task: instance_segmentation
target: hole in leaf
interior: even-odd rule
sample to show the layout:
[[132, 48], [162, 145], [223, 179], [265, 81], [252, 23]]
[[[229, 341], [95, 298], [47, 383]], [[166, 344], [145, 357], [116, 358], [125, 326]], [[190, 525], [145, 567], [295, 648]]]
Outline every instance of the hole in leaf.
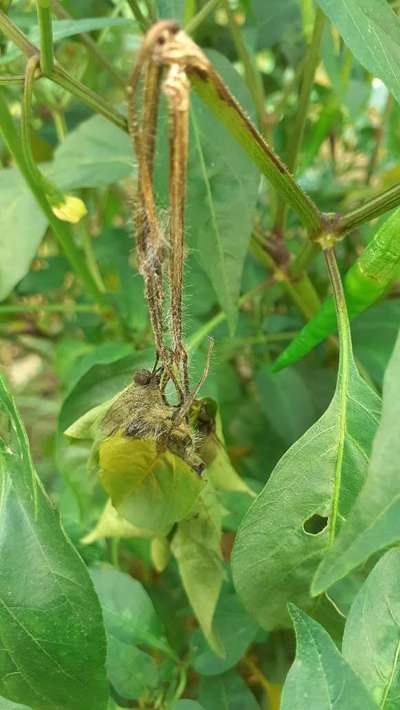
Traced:
[[328, 521], [328, 517], [319, 515], [320, 514], [314, 514], [303, 523], [303, 528], [305, 533], [313, 535], [316, 535], [320, 533], [327, 527]]

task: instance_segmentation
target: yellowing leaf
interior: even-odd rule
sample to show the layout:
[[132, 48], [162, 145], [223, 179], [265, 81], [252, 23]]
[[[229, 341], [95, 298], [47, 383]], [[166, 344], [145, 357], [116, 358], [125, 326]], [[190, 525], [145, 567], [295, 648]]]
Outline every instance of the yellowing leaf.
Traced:
[[172, 541], [171, 549], [176, 558], [183, 585], [191, 605], [205, 637], [214, 653], [222, 657], [226, 654], [213, 626], [213, 619], [224, 576], [220, 542], [221, 538], [221, 520], [222, 510], [212, 486], [208, 485], [199, 499], [196, 506], [196, 515], [185, 520], [180, 523]]
[[167, 566], [169, 562], [171, 556], [171, 552], [169, 543], [166, 537], [157, 536], [153, 538], [151, 545], [151, 557], [154, 567], [157, 572], [161, 573]]
[[94, 529], [81, 539], [82, 544], [90, 544], [97, 540], [102, 539], [107, 537], [112, 538], [149, 538], [153, 536], [152, 532], [143, 528], [136, 527], [120, 516], [109, 499]]
[[165, 535], [171, 528], [173, 524], [183, 519], [189, 514], [203, 487], [203, 480], [182, 459], [168, 451], [161, 453], [157, 452], [155, 441], [129, 438], [118, 435], [105, 440], [100, 446], [100, 477], [102, 484], [112, 500], [113, 504], [120, 514], [133, 525], [150, 530], [159, 535]]
[[124, 499], [127, 489], [131, 495], [150, 472], [158, 457], [155, 442], [150, 440], [139, 440], [119, 434], [105, 439], [99, 448], [99, 462], [101, 470], [101, 479], [104, 486], [116, 505]]

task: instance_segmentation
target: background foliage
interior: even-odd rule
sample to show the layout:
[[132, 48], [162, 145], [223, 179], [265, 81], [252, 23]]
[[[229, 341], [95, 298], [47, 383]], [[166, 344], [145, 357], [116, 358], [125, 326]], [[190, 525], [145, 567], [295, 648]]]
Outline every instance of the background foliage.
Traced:
[[[303, 710], [400, 707], [399, 403], [400, 242], [399, 182], [400, 6], [396, 0], [225, 0], [107, 0], [55, 1], [1, 0], [0, 13], [0, 358], [9, 386], [1, 382], [0, 657], [1, 710], [114, 710], [125, 707], [183, 710]], [[203, 369], [207, 333], [216, 337], [212, 368], [202, 393], [218, 403], [218, 435], [225, 443], [208, 475], [212, 483], [202, 496], [205, 506], [170, 532], [171, 500], [185, 517], [189, 504], [187, 484], [173, 493], [166, 488], [154, 506], [144, 499], [119, 518], [96, 474], [87, 469], [91, 446], [83, 439], [70, 445], [63, 432], [92, 408], [105, 403], [131, 381], [133, 369], [153, 364], [153, 344], [141, 277], [137, 269], [131, 211], [135, 159], [126, 130], [126, 87], [135, 54], [152, 17], [177, 18], [205, 51], [237, 99], [321, 210], [337, 214], [346, 236], [335, 247], [351, 316], [352, 343], [342, 322], [340, 366], [332, 298], [319, 322], [311, 320], [330, 291], [328, 273], [318, 245], [310, 243], [303, 225], [201, 98], [192, 91], [187, 206], [187, 255], [185, 267], [185, 332], [190, 351], [193, 382]], [[35, 46], [42, 42], [37, 21], [50, 5], [56, 63], [46, 78], [35, 79], [29, 137], [33, 160], [57, 195], [26, 173], [20, 147], [24, 137], [23, 75], [30, 46], [10, 35], [7, 15]], [[162, 215], [167, 208], [167, 118], [161, 106], [155, 173], [158, 206]], [[88, 211], [76, 225], [59, 220], [50, 207], [68, 195], [82, 199]], [[201, 485], [195, 479], [190, 494], [195, 498]]]

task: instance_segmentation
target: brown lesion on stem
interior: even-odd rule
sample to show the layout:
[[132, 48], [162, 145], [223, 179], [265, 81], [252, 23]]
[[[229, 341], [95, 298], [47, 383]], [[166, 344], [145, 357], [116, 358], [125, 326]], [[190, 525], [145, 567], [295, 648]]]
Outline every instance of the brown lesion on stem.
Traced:
[[[208, 373], [211, 355], [210, 349], [204, 374], [194, 391], [190, 391], [187, 353], [183, 340], [182, 309], [186, 188], [189, 133], [188, 123], [190, 85], [186, 75], [184, 63], [180, 61], [181, 53], [180, 38], [183, 34], [176, 23], [169, 21], [162, 21], [153, 26], [145, 37], [130, 79], [128, 90], [128, 116], [129, 130], [138, 162], [138, 183], [135, 199], [134, 218], [139, 266], [145, 282], [145, 290], [156, 348], [156, 366], [160, 372], [160, 388], [164, 396], [167, 383], [172, 380], [179, 398], [176, 421], [182, 421], [187, 418], [190, 409]], [[167, 235], [161, 225], [156, 206], [153, 187], [153, 173], [159, 100], [161, 90], [166, 94], [169, 117], [169, 141], [170, 163], [169, 186], [169, 214]], [[165, 320], [164, 263], [169, 260], [169, 326], [172, 345], [166, 344]], [[143, 107], [139, 113], [137, 106], [137, 95], [143, 76]], [[188, 41], [194, 48], [194, 54], [202, 54], [188, 37]]]

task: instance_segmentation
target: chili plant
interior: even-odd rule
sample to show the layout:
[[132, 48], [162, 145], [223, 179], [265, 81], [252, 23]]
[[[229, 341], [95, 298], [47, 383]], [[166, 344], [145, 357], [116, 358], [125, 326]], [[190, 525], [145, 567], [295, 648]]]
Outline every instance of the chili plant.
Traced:
[[11, 710], [112, 710], [131, 707], [165, 710], [279, 710], [394, 710], [399, 707], [400, 526], [399, 445], [400, 392], [399, 295], [400, 252], [399, 105], [400, 7], [384, 0], [118, 0], [114, 1], [0, 0], [0, 248], [1, 429], [0, 608], [0, 708]]

